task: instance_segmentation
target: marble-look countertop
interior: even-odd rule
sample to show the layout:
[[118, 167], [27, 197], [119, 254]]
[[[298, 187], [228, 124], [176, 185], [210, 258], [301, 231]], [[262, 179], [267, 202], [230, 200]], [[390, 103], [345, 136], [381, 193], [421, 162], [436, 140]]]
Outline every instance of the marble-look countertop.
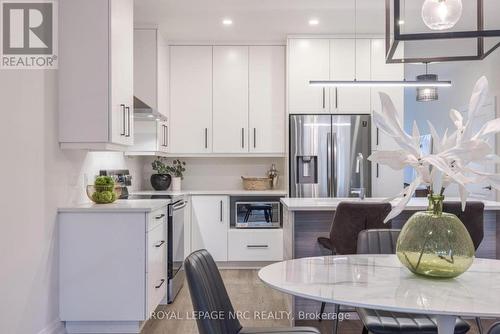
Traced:
[[236, 190], [182, 190], [177, 192], [173, 191], [157, 191], [153, 190], [139, 191], [133, 191], [129, 193], [132, 195], [167, 195], [171, 196], [194, 195], [217, 195], [240, 196], [287, 196], [287, 190], [265, 190], [261, 191], [255, 190], [250, 190], [238, 189]]
[[[366, 198], [363, 200], [356, 198], [282, 198], [281, 202], [287, 210], [292, 211], [334, 211], [339, 203], [344, 201], [355, 202], [361, 201], [366, 203], [375, 202], [381, 202], [385, 200], [384, 198]], [[406, 206], [404, 211], [419, 211], [427, 209], [428, 205], [428, 201], [427, 198], [412, 198]], [[500, 211], [500, 202], [475, 199], [470, 198], [469, 201], [482, 201], [485, 205], [485, 210], [490, 211]], [[459, 198], [446, 198], [445, 201], [459, 201]], [[397, 201], [390, 202], [393, 206], [397, 204]]]
[[138, 200], [118, 200], [113, 203], [109, 204], [96, 204], [92, 202], [87, 202], [66, 207], [59, 208], [57, 212], [128, 212], [149, 212], [157, 210], [162, 208], [166, 206], [170, 203], [170, 199], [140, 199]]

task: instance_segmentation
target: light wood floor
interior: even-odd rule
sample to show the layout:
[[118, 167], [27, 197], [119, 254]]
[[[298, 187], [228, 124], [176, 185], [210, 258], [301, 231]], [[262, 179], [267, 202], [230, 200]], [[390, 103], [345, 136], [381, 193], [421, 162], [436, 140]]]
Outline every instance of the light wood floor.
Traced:
[[[235, 311], [249, 311], [250, 319], [239, 319], [243, 326], [256, 327], [276, 327], [288, 325], [288, 319], [272, 320], [254, 319], [254, 312], [277, 312], [285, 310], [285, 295], [266, 286], [258, 279], [256, 270], [220, 270]], [[164, 319], [152, 319], [147, 322], [141, 333], [142, 334], [198, 334], [195, 320], [185, 318], [193, 311], [187, 283], [185, 284], [173, 304], [159, 306], [156, 311], [159, 318], [163, 315]], [[362, 326], [358, 320], [340, 321], [339, 328], [339, 334], [361, 334]], [[296, 326], [312, 326], [320, 329], [322, 334], [332, 333], [332, 321], [297, 321]], [[477, 334], [477, 327], [471, 321], [471, 329], [468, 334]], [[483, 320], [483, 326], [486, 330], [494, 320]]]

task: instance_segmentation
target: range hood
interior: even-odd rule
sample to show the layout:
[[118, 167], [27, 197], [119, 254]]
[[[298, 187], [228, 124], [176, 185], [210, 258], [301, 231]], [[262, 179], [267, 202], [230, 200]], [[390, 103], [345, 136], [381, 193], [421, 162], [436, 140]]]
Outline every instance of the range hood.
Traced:
[[144, 120], [153, 120], [160, 119], [165, 120], [165, 116], [164, 116], [141, 100], [135, 96], [134, 97], [134, 117], [135, 119]]

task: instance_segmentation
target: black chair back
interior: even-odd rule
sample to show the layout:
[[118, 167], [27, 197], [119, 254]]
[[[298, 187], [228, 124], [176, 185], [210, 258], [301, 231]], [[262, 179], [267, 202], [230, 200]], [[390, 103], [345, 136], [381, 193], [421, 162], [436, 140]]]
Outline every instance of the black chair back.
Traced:
[[198, 330], [200, 334], [237, 334], [242, 328], [241, 324], [235, 316], [234, 309], [228, 295], [219, 271], [211, 255], [205, 250], [198, 250], [189, 255], [184, 261], [185, 271], [194, 311], [199, 312], [203, 315], [205, 314], [212, 315], [208, 317], [202, 316], [196, 318]]
[[461, 206], [461, 202], [443, 202], [443, 212], [451, 213], [456, 215], [462, 222], [465, 226], [469, 233], [472, 239], [475, 249], [477, 250], [484, 237], [484, 203], [480, 202], [468, 201], [466, 204], [465, 211], [462, 211]]
[[397, 229], [371, 229], [369, 230], [364, 230], [359, 233], [357, 243], [357, 254], [395, 254], [396, 250], [396, 245], [397, 239], [401, 230]]
[[341, 202], [337, 207], [330, 232], [330, 241], [337, 254], [343, 255], [350, 254], [356, 254], [357, 248], [357, 240], [359, 232], [366, 229], [382, 229], [391, 227], [390, 222], [383, 224], [384, 219], [388, 215], [392, 208], [390, 203], [348, 202]]

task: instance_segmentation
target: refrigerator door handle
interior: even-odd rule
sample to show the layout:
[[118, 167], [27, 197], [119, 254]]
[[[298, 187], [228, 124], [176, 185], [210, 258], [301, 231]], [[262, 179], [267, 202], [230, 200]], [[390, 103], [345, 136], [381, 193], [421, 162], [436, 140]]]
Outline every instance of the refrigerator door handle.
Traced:
[[327, 160], [326, 158], [327, 166], [327, 195], [328, 197], [332, 197], [332, 168], [331, 170], [332, 164], [331, 166], [332, 158], [332, 133], [328, 131], [327, 136]]
[[337, 140], [337, 133], [332, 133], [332, 144], [331, 165], [331, 172], [332, 182], [331, 186], [332, 190], [332, 197], [336, 197], [337, 195], [337, 184], [336, 165], [335, 167], [336, 162], [337, 148], [336, 150]]

